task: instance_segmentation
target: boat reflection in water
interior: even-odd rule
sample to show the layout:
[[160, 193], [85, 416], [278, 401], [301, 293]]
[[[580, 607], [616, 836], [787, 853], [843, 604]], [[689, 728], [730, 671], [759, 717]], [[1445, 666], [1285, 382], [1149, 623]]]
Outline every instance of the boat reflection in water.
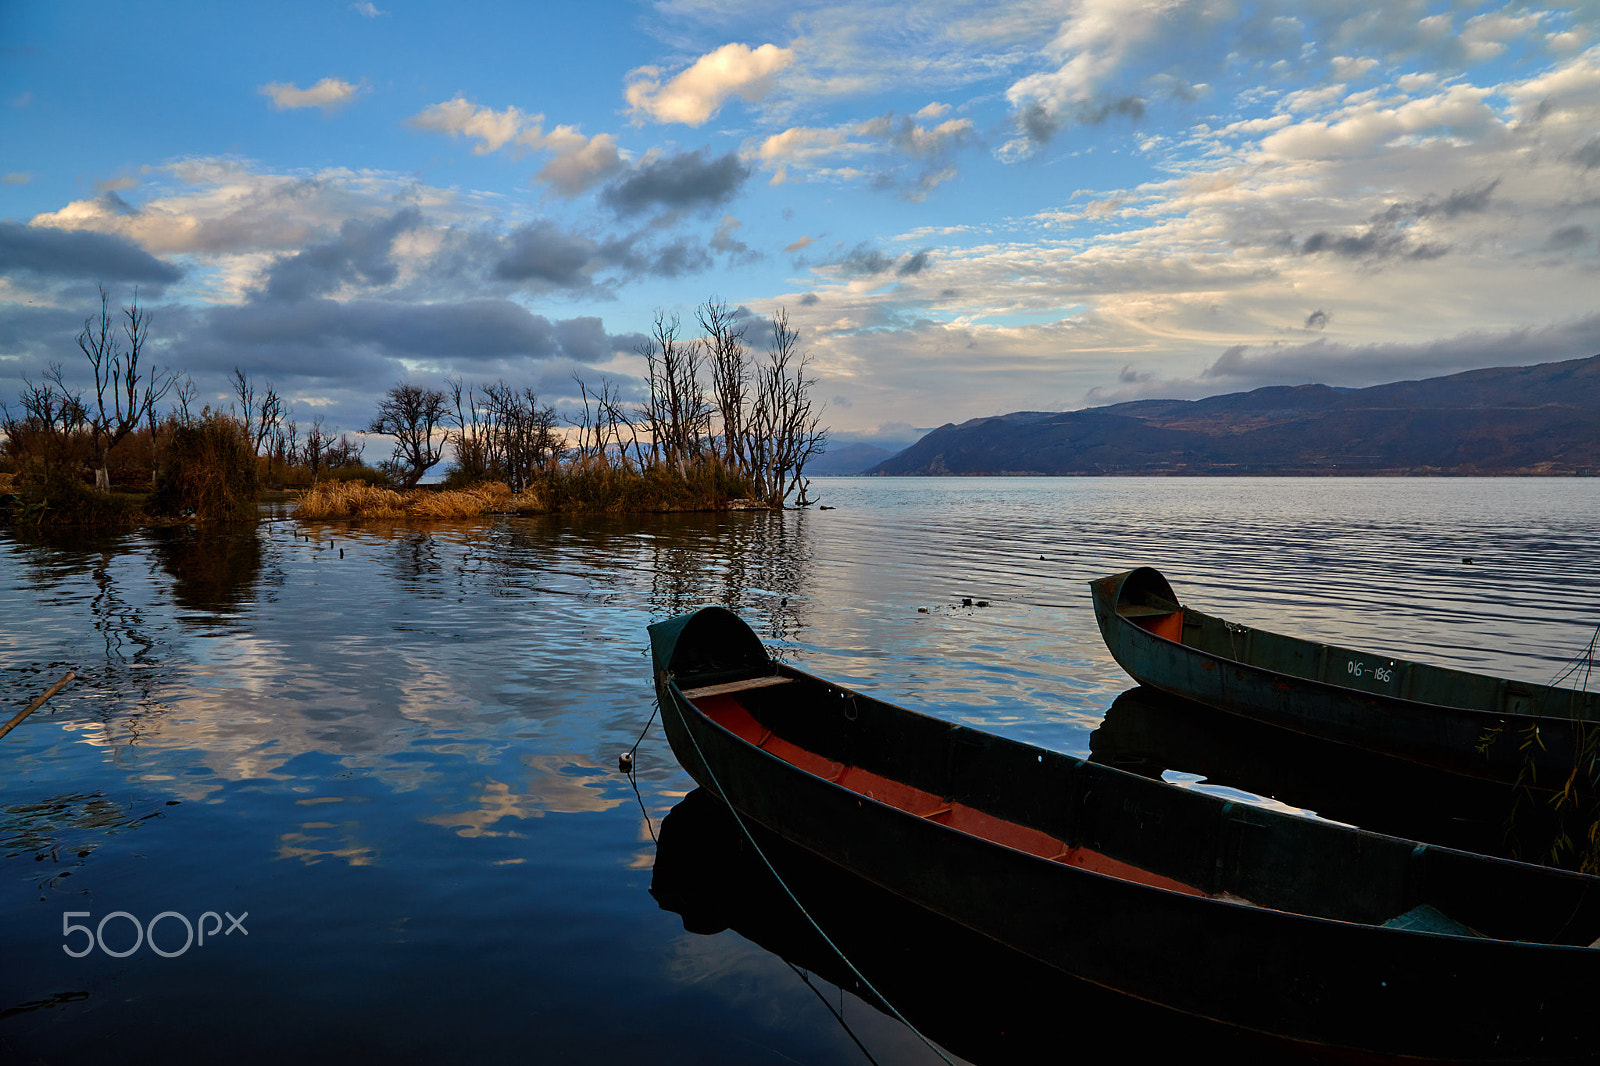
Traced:
[[1258, 723], [1144, 685], [1120, 694], [1089, 739], [1090, 760], [1153, 779], [1189, 774], [1204, 784], [1255, 794], [1330, 820], [1400, 837], [1529, 862], [1543, 861], [1558, 831], [1579, 832], [1593, 817], [1575, 805], [1570, 811], [1572, 825], [1562, 826], [1550, 804], [1520, 793], [1511, 785], [1466, 776]]
[[1496, 781], [1473, 778], [1259, 723], [1142, 685], [1119, 695], [1090, 737], [1090, 760], [1156, 780], [1186, 774], [1204, 784], [1257, 795], [1324, 818], [1377, 832], [1530, 863], [1549, 861], [1550, 845], [1561, 834], [1583, 834], [1595, 819], [1594, 804], [1573, 804], [1555, 809], [1545, 797]]
[[[1274, 1061], [1291, 1053], [1281, 1044], [1172, 1013], [1071, 977], [867, 883], [747, 822], [762, 852], [758, 855], [726, 806], [711, 792], [697, 788], [674, 807], [661, 825], [650, 891], [662, 908], [680, 914], [687, 932], [711, 936], [729, 928], [801, 970], [818, 976], [888, 1015], [896, 1011], [929, 1040], [979, 1066], [1062, 1060], [1067, 1057], [1137, 1051], [1142, 1061], [1191, 1061], [1199, 1049], [1250, 1056], [1251, 1062]], [[849, 960], [894, 1007], [892, 1012], [859, 981], [798, 910], [761, 858], [766, 855], [791, 891]], [[931, 1052], [915, 1061], [937, 1062]]]

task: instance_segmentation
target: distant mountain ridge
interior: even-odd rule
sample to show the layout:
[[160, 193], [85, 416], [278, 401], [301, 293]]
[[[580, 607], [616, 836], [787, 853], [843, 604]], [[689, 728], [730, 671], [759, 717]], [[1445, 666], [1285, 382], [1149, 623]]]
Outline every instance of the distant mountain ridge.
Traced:
[[1589, 358], [1523, 367], [1493, 368], [1358, 389], [1339, 389], [1324, 385], [1278, 386], [1196, 400], [1143, 400], [1071, 412], [1020, 412], [941, 426], [901, 453], [866, 472], [879, 475], [1459, 474], [1600, 475], [1600, 354]]

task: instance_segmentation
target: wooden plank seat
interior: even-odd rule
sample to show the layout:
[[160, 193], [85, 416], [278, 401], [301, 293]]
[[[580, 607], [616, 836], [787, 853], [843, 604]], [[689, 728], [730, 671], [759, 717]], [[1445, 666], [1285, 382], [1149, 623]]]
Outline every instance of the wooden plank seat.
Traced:
[[702, 697], [720, 695], [789, 683], [794, 679], [784, 676], [763, 676], [755, 678], [683, 690], [683, 694], [691, 700], [697, 700]]

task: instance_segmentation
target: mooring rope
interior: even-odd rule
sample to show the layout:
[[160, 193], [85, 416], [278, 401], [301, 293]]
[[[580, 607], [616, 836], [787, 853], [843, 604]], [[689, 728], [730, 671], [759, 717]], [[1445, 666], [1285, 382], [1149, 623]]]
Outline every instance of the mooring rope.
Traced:
[[653, 843], [659, 843], [653, 827], [653, 822], [645, 805], [635, 777], [637, 763], [634, 756], [660, 710], [658, 697], [650, 716], [639, 736], [626, 754], [626, 773], [634, 791]]
[[1582, 676], [1580, 684], [1580, 691], [1587, 692], [1597, 649], [1600, 644], [1600, 625], [1597, 625], [1583, 650], [1566, 664], [1550, 687], [1555, 687], [1578, 673], [1581, 668]]
[[842, 1001], [840, 1009], [835, 1009], [822, 992], [811, 981], [808, 975], [793, 963], [785, 959], [786, 964], [814, 994], [873, 1066], [878, 1066], [877, 1060], [857, 1036], [842, 1014]]
[[[761, 848], [738, 811], [728, 798], [715, 773], [700, 747], [692, 729], [685, 721], [685, 731], [693, 745], [702, 765], [711, 779], [722, 801], [733, 815], [745, 837], [784, 892], [815, 931], [863, 986], [898, 1020], [923, 1042], [938, 1058], [949, 1066], [957, 1066], [953, 1061], [898, 1010], [851, 961], [798, 899]], [[658, 693], [656, 711], [660, 710]]]

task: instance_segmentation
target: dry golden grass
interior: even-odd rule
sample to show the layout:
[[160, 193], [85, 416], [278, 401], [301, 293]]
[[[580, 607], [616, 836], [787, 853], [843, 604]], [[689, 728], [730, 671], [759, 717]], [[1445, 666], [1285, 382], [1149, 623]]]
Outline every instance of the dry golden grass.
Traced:
[[531, 493], [515, 494], [503, 483], [484, 483], [465, 489], [441, 491], [418, 489], [404, 495], [356, 481], [345, 482], [323, 481], [301, 496], [295, 511], [296, 517], [308, 519], [365, 518], [469, 518], [492, 513], [526, 513], [540, 510], [539, 499]]
[[461, 518], [474, 517], [487, 513], [502, 513], [512, 509], [513, 493], [505, 483], [487, 482], [465, 489], [439, 491], [415, 490], [406, 496], [407, 511], [411, 516], [438, 518]]
[[296, 517], [307, 519], [360, 518], [398, 518], [406, 515], [406, 500], [396, 492], [355, 481], [323, 481], [314, 486], [300, 497], [295, 510]]

